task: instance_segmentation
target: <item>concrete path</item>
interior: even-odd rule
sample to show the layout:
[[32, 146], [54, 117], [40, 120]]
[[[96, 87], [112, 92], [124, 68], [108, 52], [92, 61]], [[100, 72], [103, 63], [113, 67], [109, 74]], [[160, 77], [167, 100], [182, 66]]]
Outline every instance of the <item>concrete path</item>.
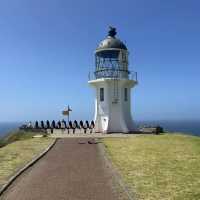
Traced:
[[136, 132], [132, 134], [116, 133], [109, 134], [101, 133], [93, 133], [95, 132], [89, 133], [91, 132], [87, 131], [86, 135], [83, 130], [77, 129], [76, 130], [74, 135], [72, 129], [68, 134], [67, 130], [65, 130], [55, 129], [53, 134], [50, 134], [50, 129], [48, 132], [50, 137], [57, 138], [89, 138], [87, 137], [92, 138], [119, 138], [130, 137], [134, 137], [142, 135], [141, 133]]
[[[99, 153], [97, 144], [88, 144], [88, 139], [84, 138], [80, 139], [76, 138], [69, 138], [65, 139], [59, 139], [56, 144], [45, 156], [18, 178], [14, 182], [3, 195], [0, 199], [7, 200], [117, 200], [119, 195], [117, 191], [112, 187], [113, 185], [112, 176], [106, 168], [100, 154]], [[81, 141], [86, 144], [78, 144]]]
[[87, 137], [94, 138], [120, 138], [135, 137], [143, 135], [141, 134], [119, 134], [121, 133], [115, 134], [103, 134], [99, 133], [91, 134], [67, 134], [55, 133], [57, 134], [53, 134], [49, 135], [49, 137], [58, 138], [89, 138]]

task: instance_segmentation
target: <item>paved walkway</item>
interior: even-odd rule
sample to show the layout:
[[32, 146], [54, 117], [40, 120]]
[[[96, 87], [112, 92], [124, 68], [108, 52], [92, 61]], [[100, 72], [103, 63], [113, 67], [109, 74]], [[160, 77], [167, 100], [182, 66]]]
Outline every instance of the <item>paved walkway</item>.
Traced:
[[58, 133], [56, 134], [51, 134], [50, 137], [57, 138], [89, 138], [87, 137], [94, 138], [121, 138], [134, 137], [141, 136], [141, 134], [102, 134], [98, 133], [92, 134], [65, 134]]
[[[134, 137], [142, 135], [137, 133], [132, 134], [116, 133], [109, 134], [101, 133], [97, 133], [93, 132], [91, 133], [90, 134], [89, 129], [85, 135], [84, 130], [82, 130], [76, 129], [76, 131], [73, 135], [73, 131], [71, 129], [69, 133], [68, 134], [67, 130], [64, 131], [59, 129], [55, 129], [53, 134], [50, 134], [50, 137], [59, 138], [89, 138], [87, 137], [92, 138], [111, 138], [115, 137], [119, 138], [124, 137], [122, 138], [127, 137]], [[48, 131], [49, 133], [51, 132], [49, 131]]]
[[[76, 138], [69, 138], [65, 139], [59, 139], [54, 147], [40, 160], [23, 174], [17, 178], [0, 199], [7, 200], [118, 200], [118, 193], [112, 186], [112, 177], [104, 165], [101, 155], [99, 153], [97, 144], [88, 144], [88, 139], [84, 138], [80, 139]], [[79, 144], [80, 141], [86, 144]]]

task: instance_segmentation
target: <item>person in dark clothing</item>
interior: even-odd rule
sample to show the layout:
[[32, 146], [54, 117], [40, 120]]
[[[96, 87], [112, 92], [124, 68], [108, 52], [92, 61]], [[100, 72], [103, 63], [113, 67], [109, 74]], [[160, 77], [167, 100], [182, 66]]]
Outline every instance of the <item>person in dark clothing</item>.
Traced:
[[92, 133], [94, 128], [94, 121], [91, 121], [90, 126], [90, 133]]
[[51, 127], [51, 132], [53, 135], [53, 132], [56, 126], [55, 123], [54, 119], [51, 123], [50, 129]]
[[53, 120], [51, 124], [51, 128], [55, 129], [55, 125], [56, 127], [55, 122], [54, 120]]
[[85, 122], [87, 126], [87, 128], [90, 128], [89, 122], [86, 120], [86, 122]]
[[69, 133], [70, 133], [70, 129], [73, 129], [72, 122], [73, 121], [69, 121], [69, 126], [68, 124], [69, 129]]
[[61, 121], [61, 127], [62, 133], [64, 133], [66, 126], [64, 122], [65, 122], [64, 119]]
[[95, 128], [95, 124], [93, 120], [91, 122], [92, 127]]
[[66, 128], [69, 135], [69, 126], [67, 124], [66, 127]]
[[67, 126], [66, 121], [64, 119], [63, 121], [65, 129]]
[[83, 123], [82, 119], [79, 123], [81, 129], [82, 127], [83, 129]]
[[75, 131], [77, 127], [76, 125], [76, 121], [74, 121], [73, 126], [73, 134], [75, 134]]
[[44, 129], [44, 121], [41, 121], [41, 128]]
[[48, 119], [46, 122], [46, 128], [49, 129], [50, 127], [50, 123]]
[[35, 130], [36, 129], [40, 128], [39, 127], [38, 121], [36, 121], [35, 124], [34, 128], [35, 126]]
[[69, 121], [69, 128], [72, 129], [73, 128], [72, 123], [72, 121]]
[[57, 123], [58, 129], [61, 129], [61, 124], [60, 119]]
[[75, 126], [76, 124], [76, 128], [79, 128], [78, 122], [75, 120], [74, 121]]
[[84, 125], [83, 124], [84, 133], [86, 134], [87, 133], [87, 129], [88, 127], [86, 122], [88, 121], [86, 121]]

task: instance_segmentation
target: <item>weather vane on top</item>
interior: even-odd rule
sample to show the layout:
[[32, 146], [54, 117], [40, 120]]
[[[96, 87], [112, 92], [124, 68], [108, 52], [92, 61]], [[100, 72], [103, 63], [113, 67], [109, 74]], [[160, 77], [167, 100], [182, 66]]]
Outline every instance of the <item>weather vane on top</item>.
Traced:
[[111, 26], [109, 26], [108, 36], [113, 37], [115, 37], [116, 33], [117, 34], [116, 30], [117, 29]]

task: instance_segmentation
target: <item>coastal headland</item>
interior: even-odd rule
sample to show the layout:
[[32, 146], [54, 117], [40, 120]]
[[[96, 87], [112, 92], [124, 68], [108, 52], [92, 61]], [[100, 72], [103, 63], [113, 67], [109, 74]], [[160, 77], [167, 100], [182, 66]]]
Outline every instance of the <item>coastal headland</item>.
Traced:
[[[180, 134], [168, 134], [164, 133], [159, 135], [147, 134], [126, 135], [126, 137], [103, 137], [100, 139], [91, 138], [91, 135], [87, 134], [87, 137], [81, 138], [61, 138], [50, 151], [30, 168], [21, 175], [10, 185], [2, 196], [3, 199], [19, 199], [23, 199], [21, 195], [26, 196], [31, 194], [31, 199], [37, 199], [39, 195], [45, 198], [54, 199], [62, 197], [62, 199], [90, 199], [101, 199], [102, 195], [107, 199], [116, 199], [116, 195], [122, 199], [128, 199], [126, 192], [112, 180], [113, 174], [110, 174], [110, 169], [104, 166], [102, 155], [99, 150], [99, 144], [104, 147], [107, 159], [111, 162], [114, 171], [120, 174], [120, 178], [128, 192], [136, 199], [164, 199], [168, 200], [175, 199], [192, 199], [196, 200], [200, 198], [199, 182], [200, 178], [200, 138], [198, 137]], [[0, 180], [5, 184], [7, 179], [18, 170], [24, 166], [25, 162], [19, 162], [26, 157], [26, 161], [33, 159], [32, 148], [35, 149], [35, 155], [42, 151], [42, 149], [52, 142], [52, 138], [47, 137], [43, 138], [34, 138], [30, 138], [14, 142], [0, 148], [0, 165], [5, 167], [0, 169]], [[5, 173], [6, 169], [11, 169], [9, 165], [14, 166], [9, 172]], [[28, 131], [27, 134], [32, 134]]]

